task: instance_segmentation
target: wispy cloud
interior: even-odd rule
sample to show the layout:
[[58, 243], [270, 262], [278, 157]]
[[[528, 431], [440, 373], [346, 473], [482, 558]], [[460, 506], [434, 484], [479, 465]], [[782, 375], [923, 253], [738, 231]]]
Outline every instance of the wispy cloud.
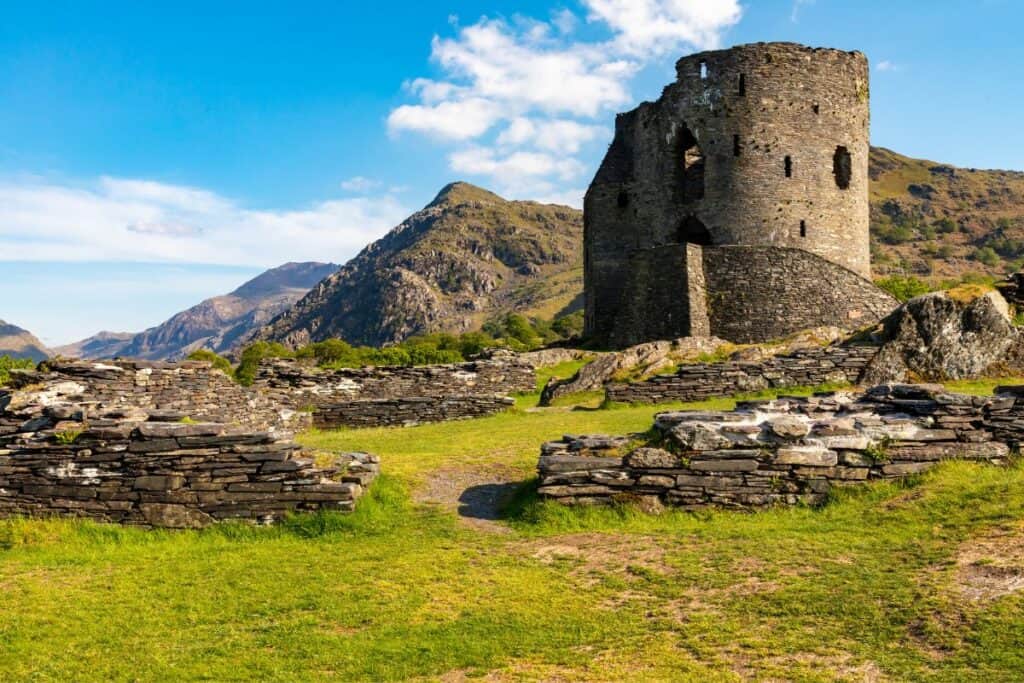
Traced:
[[891, 61], [887, 60], [884, 60], [877, 62], [875, 67], [877, 71], [884, 72], [892, 72], [901, 71], [903, 67]]
[[356, 176], [341, 182], [340, 186], [344, 191], [352, 193], [363, 194], [378, 190], [384, 184], [380, 181], [362, 176]]
[[[431, 59], [443, 74], [440, 79], [416, 78], [404, 86], [415, 101], [395, 108], [387, 120], [392, 135], [410, 132], [425, 135], [452, 146], [448, 160], [453, 170], [483, 177], [508, 195], [533, 197], [576, 196], [575, 206], [583, 199], [577, 188], [586, 167], [577, 157], [586, 147], [610, 139], [609, 113], [631, 102], [630, 82], [646, 65], [687, 50], [719, 47], [723, 33], [738, 22], [743, 12], [737, 0], [582, 0], [582, 13], [561, 9], [545, 21], [519, 16], [508, 19], [483, 18], [469, 26], [458, 27], [453, 37], [433, 37]], [[577, 28], [583, 20], [606, 35], [600, 40], [577, 40]]]
[[208, 190], [145, 180], [103, 177], [87, 183], [73, 184], [32, 178], [0, 181], [0, 261], [134, 261], [239, 265], [269, 267], [290, 260], [344, 260], [397, 224], [411, 211], [390, 193], [324, 200], [298, 210], [254, 210]]
[[791, 22], [795, 23], [799, 22], [801, 12], [803, 8], [814, 5], [817, 0], [793, 0], [790, 18]]

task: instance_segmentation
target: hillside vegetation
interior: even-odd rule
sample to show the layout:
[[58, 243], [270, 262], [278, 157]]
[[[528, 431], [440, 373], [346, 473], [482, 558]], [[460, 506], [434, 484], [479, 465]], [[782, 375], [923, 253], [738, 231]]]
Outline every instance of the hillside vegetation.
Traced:
[[994, 277], [1020, 269], [1024, 263], [1024, 172], [963, 169], [930, 161], [911, 159], [882, 148], [872, 148], [870, 165], [873, 265], [874, 275], [882, 277], [895, 274], [916, 276], [933, 282], [961, 279], [970, 274]]

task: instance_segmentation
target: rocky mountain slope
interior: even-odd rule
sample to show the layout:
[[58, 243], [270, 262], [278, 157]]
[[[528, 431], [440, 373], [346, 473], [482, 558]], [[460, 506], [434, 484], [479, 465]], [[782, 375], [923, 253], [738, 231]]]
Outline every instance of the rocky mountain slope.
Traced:
[[0, 356], [6, 355], [15, 358], [27, 358], [37, 362], [50, 357], [51, 353], [40, 340], [26, 330], [4, 321], [0, 319]]
[[873, 258], [873, 270], [876, 276], [903, 274], [938, 280], [960, 278], [969, 272], [995, 276], [1019, 268], [1024, 261], [1024, 173], [1011, 171], [963, 169], [930, 161], [912, 159], [883, 148], [872, 148], [870, 164]]
[[457, 333], [474, 330], [507, 310], [549, 318], [579, 309], [582, 278], [582, 212], [566, 207], [508, 200], [464, 182], [446, 186], [432, 203], [372, 244], [255, 336], [296, 345], [338, 336], [354, 344], [378, 345], [399, 341], [418, 333], [445, 331]]
[[305, 263], [289, 263], [265, 272], [227, 295], [210, 298], [155, 327], [135, 335], [104, 332], [85, 340], [54, 350], [63, 355], [93, 359], [98, 358], [127, 357], [155, 360], [160, 359], [178, 360], [201, 347], [224, 353], [242, 337], [266, 323], [300, 299], [316, 284], [339, 268], [336, 264], [309, 262]]

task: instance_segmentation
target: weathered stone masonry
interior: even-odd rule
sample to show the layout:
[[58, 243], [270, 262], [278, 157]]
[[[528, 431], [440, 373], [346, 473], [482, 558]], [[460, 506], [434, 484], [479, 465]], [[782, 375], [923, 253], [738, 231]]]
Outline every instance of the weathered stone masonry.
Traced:
[[102, 408], [94, 401], [82, 401], [81, 385], [59, 379], [17, 391], [0, 391], [0, 515], [76, 516], [137, 525], [180, 528], [201, 527], [218, 520], [240, 519], [264, 522], [278, 519], [290, 511], [326, 509], [349, 511], [380, 470], [377, 458], [357, 453], [336, 455], [321, 467], [304, 455], [289, 435], [215, 423], [180, 422], [177, 414], [158, 410], [151, 412], [136, 407]]
[[655, 421], [656, 443], [641, 446], [639, 437], [567, 437], [544, 445], [538, 466], [541, 496], [567, 504], [604, 504], [634, 501], [696, 509], [709, 506], [752, 508], [769, 505], [825, 502], [831, 488], [872, 479], [892, 479], [926, 471], [943, 460], [960, 459], [1002, 463], [1024, 437], [1024, 391], [1019, 387], [1000, 390], [995, 397], [975, 397], [946, 393], [940, 385], [882, 385], [862, 394], [836, 394], [745, 403], [732, 412], [699, 413], [683, 412], [658, 414]]
[[530, 364], [516, 360], [484, 360], [458, 364], [411, 367], [374, 368], [323, 370], [297, 361], [276, 359], [260, 365], [254, 387], [282, 404], [297, 410], [311, 410], [314, 424], [318, 427], [408, 425], [485, 416], [506, 410], [515, 404], [508, 394], [531, 391], [536, 388], [536, 371]]
[[[869, 129], [868, 63], [863, 54], [772, 42], [697, 54], [677, 62], [677, 81], [666, 88], [661, 98], [617, 118], [615, 138], [585, 198], [585, 247], [586, 335], [616, 348], [658, 339], [710, 334], [737, 342], [757, 342], [782, 337], [806, 327], [836, 324], [859, 326], [876, 321], [897, 304], [870, 284], [868, 175]], [[775, 314], [779, 305], [787, 306], [787, 315]], [[727, 252], [726, 247], [749, 250]]]
[[691, 402], [714, 397], [727, 396], [766, 389], [841, 383], [857, 384], [866, 368], [879, 351], [879, 347], [868, 345], [835, 345], [821, 348], [799, 350], [793, 353], [750, 362], [728, 361], [719, 363], [682, 365], [674, 374], [656, 376], [644, 381], [627, 384], [607, 384], [606, 397], [613, 402], [638, 403]]

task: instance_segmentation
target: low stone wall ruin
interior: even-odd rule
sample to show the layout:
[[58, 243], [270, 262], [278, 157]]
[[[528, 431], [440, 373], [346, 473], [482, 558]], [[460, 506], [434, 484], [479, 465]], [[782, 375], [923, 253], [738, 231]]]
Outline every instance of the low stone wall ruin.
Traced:
[[214, 422], [272, 431], [279, 429], [297, 431], [308, 427], [311, 417], [260, 392], [243, 387], [206, 362], [169, 363], [146, 361], [69, 361], [56, 360], [47, 362], [40, 371], [17, 372], [12, 375], [12, 388], [40, 385], [49, 386], [56, 397], [85, 406], [94, 413], [118, 411], [126, 415], [162, 415], [176, 419], [186, 418], [202, 422]]
[[14, 373], [10, 389], [0, 389], [0, 515], [72, 516], [153, 527], [201, 527], [218, 520], [239, 519], [263, 522], [278, 519], [290, 511], [327, 509], [349, 511], [379, 471], [378, 458], [364, 454], [338, 454], [319, 464], [291, 440], [291, 430], [310, 426], [311, 416], [280, 404], [263, 393], [244, 388], [205, 362], [175, 364], [127, 361], [105, 362], [53, 361], [36, 371]]
[[670, 412], [657, 415], [654, 430], [656, 438], [591, 436], [567, 437], [544, 445], [538, 466], [541, 497], [567, 504], [607, 504], [623, 500], [696, 509], [711, 506], [750, 508], [782, 504], [822, 504], [833, 487], [877, 479], [892, 479], [925, 471], [950, 458], [1002, 463], [1024, 437], [1024, 387], [1001, 389], [994, 398], [950, 394], [937, 385], [881, 385], [861, 394], [843, 393], [742, 403], [732, 412]]
[[273, 359], [260, 364], [254, 388], [275, 401], [296, 410], [311, 412], [314, 425], [323, 428], [410, 425], [485, 416], [506, 410], [515, 403], [506, 396], [514, 393], [533, 391], [536, 387], [536, 371], [532, 364], [513, 358], [475, 361], [466, 363], [428, 366], [361, 368], [326, 370], [293, 359]]
[[790, 354], [771, 357], [760, 361], [728, 361], [716, 363], [683, 365], [672, 375], [659, 375], [643, 381], [626, 384], [609, 383], [605, 388], [607, 398], [613, 402], [638, 403], [690, 402], [766, 389], [841, 383], [857, 384], [865, 369], [878, 352], [878, 347], [867, 345], [833, 345], [828, 347], [798, 350]]
[[321, 467], [286, 435], [220, 424], [171, 421], [167, 414], [133, 412], [129, 417], [118, 408], [99, 412], [93, 403], [80, 403], [71, 382], [52, 384], [33, 391], [0, 392], [0, 515], [69, 516], [154, 527], [197, 528], [219, 520], [236, 519], [266, 522], [282, 518], [289, 511], [326, 509], [348, 511], [379, 472], [379, 460], [366, 454], [339, 454]]
[[410, 426], [428, 423], [478, 418], [492, 415], [512, 408], [515, 404], [514, 399], [501, 396], [464, 396], [448, 397], [426, 396], [421, 397], [360, 400], [320, 405], [313, 414], [314, 427], [325, 429], [336, 428], [340, 426], [357, 427]]

